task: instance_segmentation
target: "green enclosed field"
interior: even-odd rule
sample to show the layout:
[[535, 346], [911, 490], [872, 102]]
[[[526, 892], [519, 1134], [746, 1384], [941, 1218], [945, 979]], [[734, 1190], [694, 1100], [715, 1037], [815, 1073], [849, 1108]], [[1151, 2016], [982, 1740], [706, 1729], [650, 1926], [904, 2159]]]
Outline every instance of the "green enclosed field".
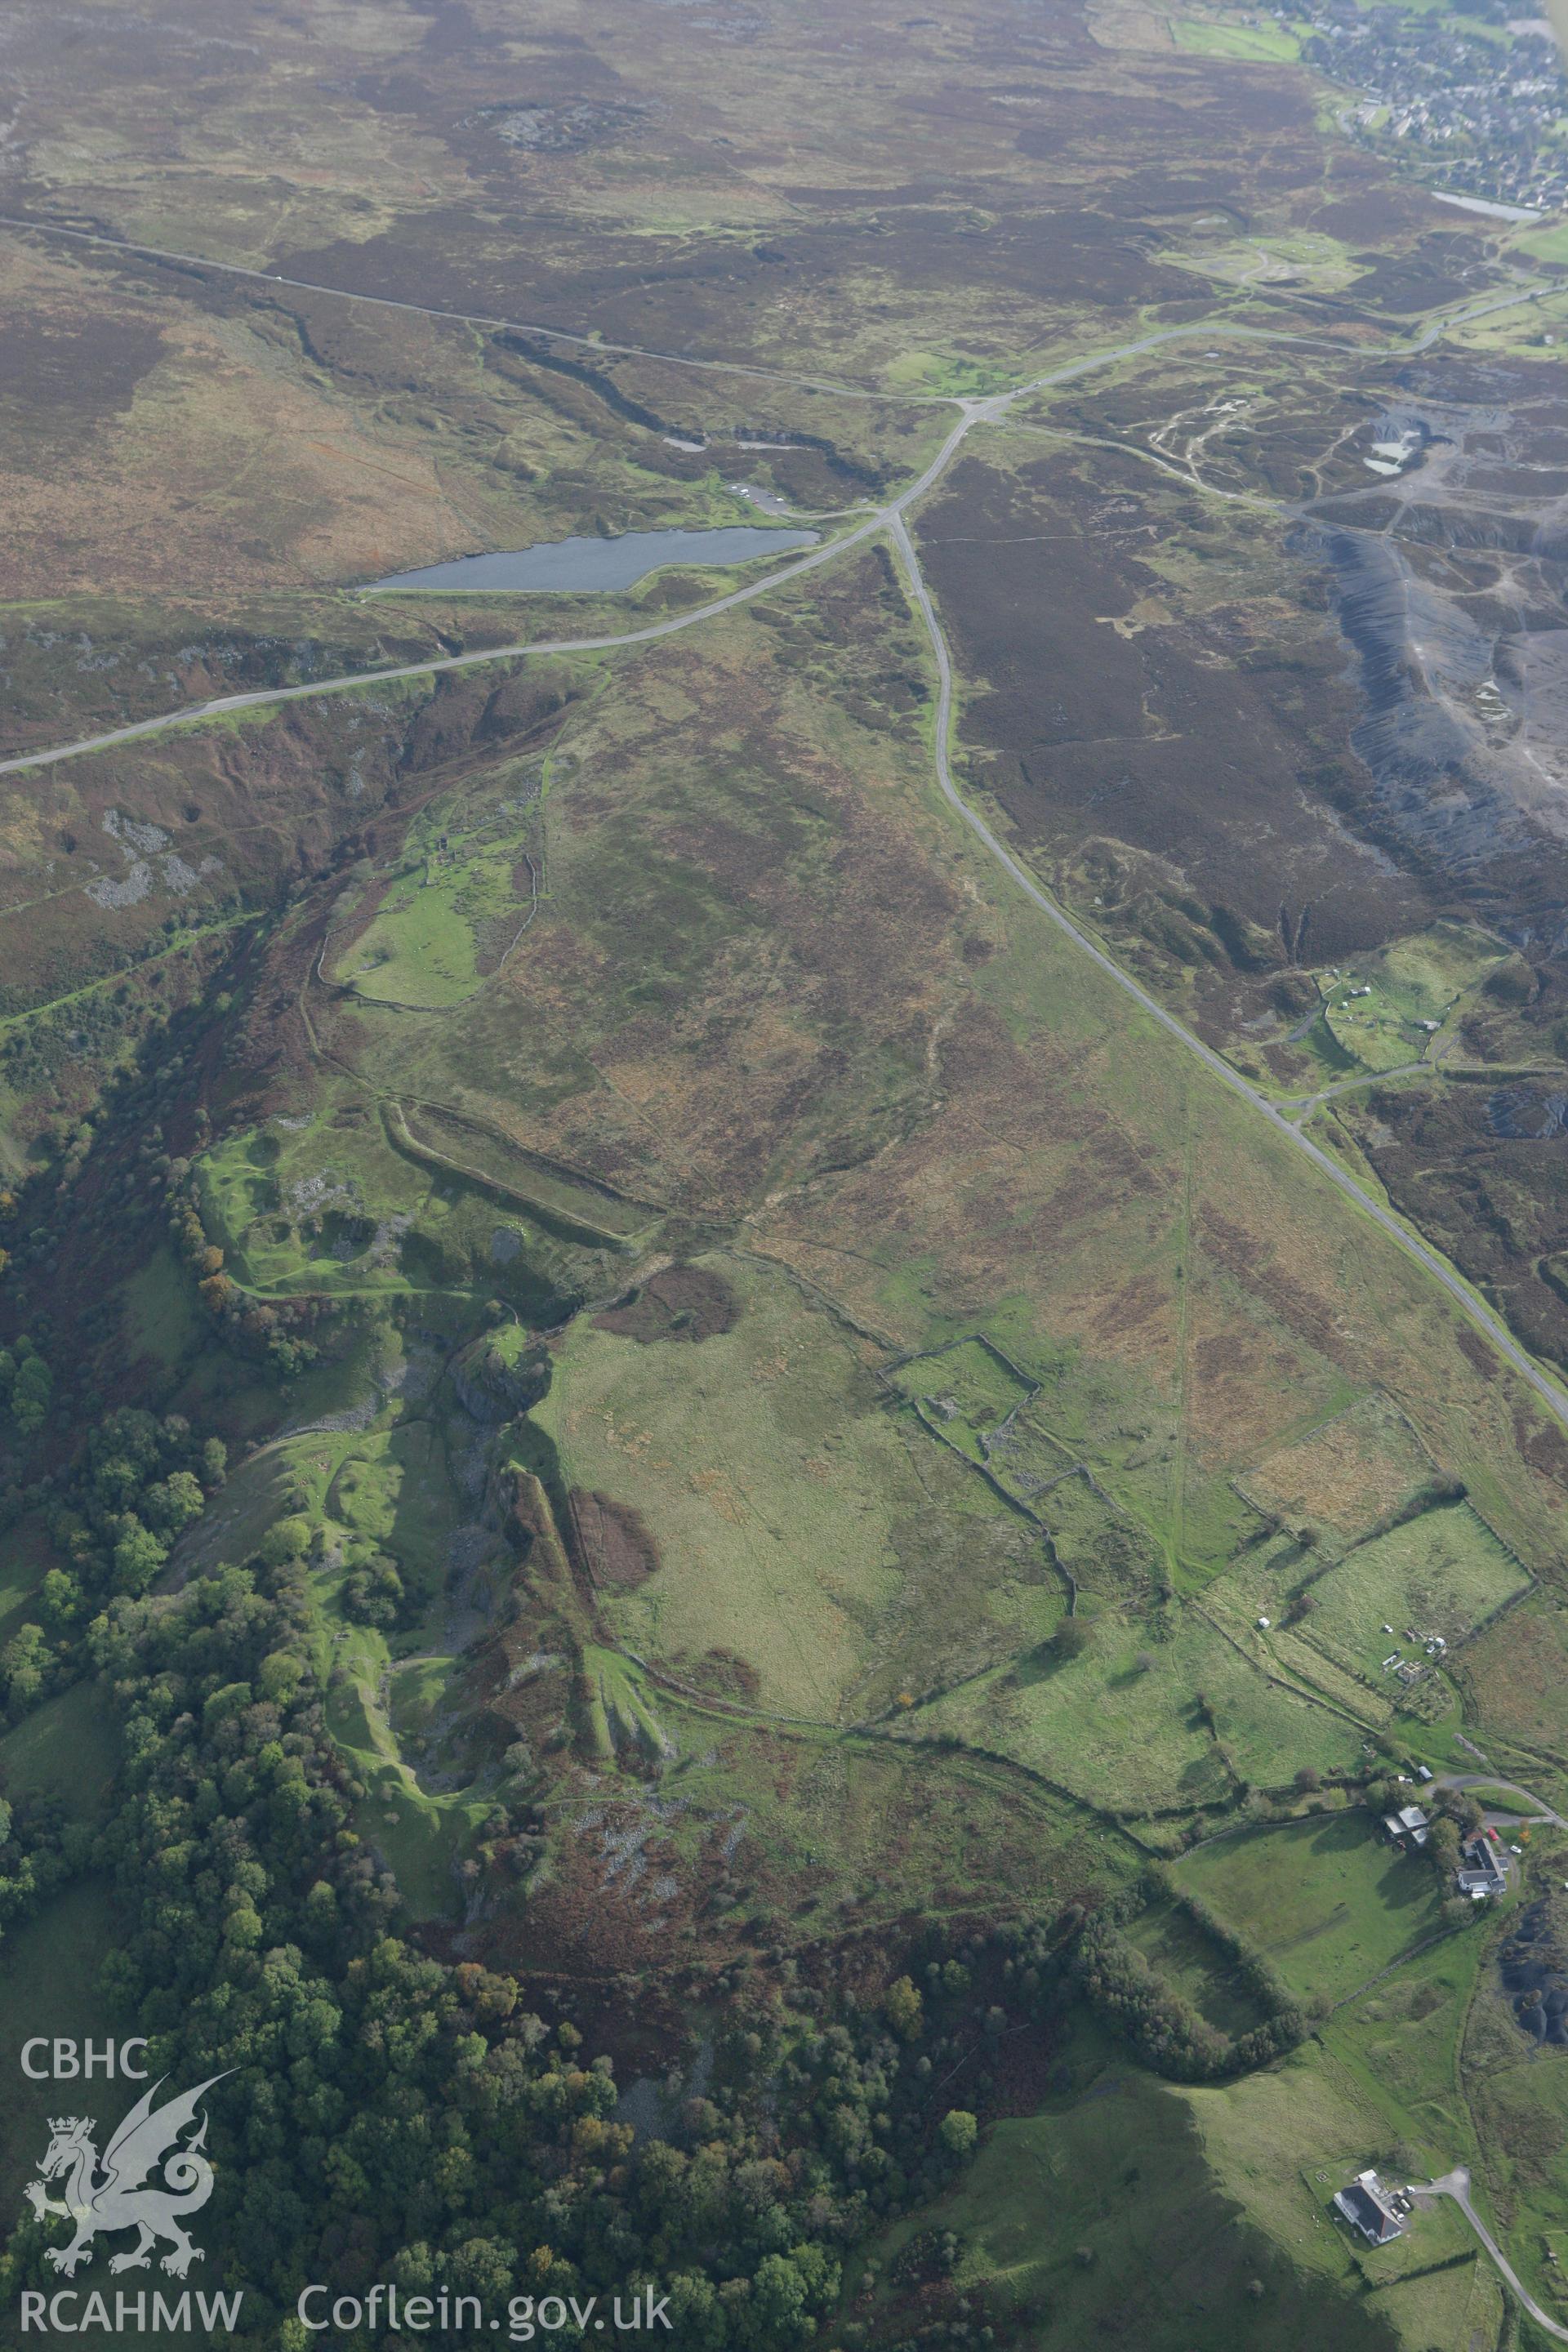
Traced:
[[416, 1919], [451, 1914], [459, 1899], [455, 1870], [488, 1810], [488, 1793], [473, 1781], [474, 1758], [426, 1748], [457, 1676], [457, 1662], [448, 1657], [416, 1659], [395, 1668], [380, 1635], [356, 1628], [333, 1652], [342, 1674], [329, 1694], [325, 1712], [327, 1728], [352, 1772], [366, 1789], [353, 1816], [358, 1832], [394, 1873], [410, 1912]]
[[0, 1546], [0, 1643], [8, 1640], [31, 1613], [32, 1600], [51, 1568], [64, 1565], [53, 1550], [41, 1517], [30, 1515], [8, 1528]]
[[22, 2043], [38, 2034], [103, 2042], [112, 2031], [110, 2011], [98, 1992], [98, 1976], [115, 1942], [116, 1923], [107, 1887], [100, 1880], [83, 1880], [66, 1886], [0, 1943], [0, 2005], [4, 2011], [8, 2060], [6, 2095], [0, 2118], [0, 2196], [8, 2217], [22, 2212], [22, 2186], [38, 2164], [49, 2138], [48, 2117], [67, 2108], [117, 2119], [129, 2103], [122, 2084], [96, 2081], [89, 2102], [86, 2085], [64, 2086], [50, 2080], [33, 2082], [20, 2072]]
[[1196, 55], [1271, 63], [1292, 63], [1300, 54], [1299, 38], [1289, 27], [1271, 24], [1236, 24], [1190, 18], [1172, 18], [1170, 24], [1173, 44], [1178, 48]]
[[72, 1819], [96, 1822], [103, 1813], [110, 1783], [121, 1761], [121, 1745], [114, 1709], [95, 1680], [89, 1677], [30, 1712], [0, 1740], [0, 1794], [12, 1798], [48, 1796], [58, 1800]]
[[1305, 2000], [1342, 1999], [1439, 1927], [1443, 1887], [1436, 1870], [1424, 1856], [1396, 1851], [1383, 1841], [1371, 1815], [1359, 1811], [1226, 1836], [1192, 1853], [1174, 1866], [1178, 1884], [1203, 1900], [1215, 1915], [1265, 1953], [1293, 1992]]
[[1359, 1548], [1310, 1587], [1313, 1606], [1304, 1626], [1305, 1637], [1351, 1671], [1384, 1681], [1383, 1661], [1396, 1653], [1415, 1664], [1427, 1664], [1426, 1638], [1438, 1636], [1451, 1648], [1529, 1584], [1518, 1562], [1472, 1509], [1463, 1505], [1429, 1512]]
[[993, 1438], [1030, 1399], [1035, 1384], [1020, 1378], [999, 1351], [981, 1338], [972, 1338], [899, 1365], [889, 1376], [893, 1386], [917, 1404], [925, 1422], [974, 1461], [986, 1460]]
[[1435, 1474], [1435, 1465], [1404, 1415], [1383, 1395], [1370, 1395], [1238, 1475], [1237, 1484], [1260, 1510], [1283, 1518], [1294, 1529], [1310, 1524], [1336, 1545], [1363, 1538], [1406, 1503]]
[[170, 1249], [160, 1249], [123, 1285], [123, 1327], [127, 1347], [134, 1354], [146, 1354], [163, 1369], [174, 1368], [205, 1334], [191, 1276], [178, 1262]]
[[688, 1679], [714, 1651], [741, 1662], [742, 1682], [761, 1708], [826, 1720], [879, 1711], [910, 1677], [921, 1689], [950, 1657], [955, 1670], [1018, 1647], [1017, 1623], [1032, 1596], [1052, 1580], [1031, 1532], [1005, 1510], [983, 1480], [889, 1406], [861, 1355], [831, 1319], [783, 1280], [719, 1256], [701, 1265], [721, 1275], [741, 1307], [732, 1327], [691, 1343], [639, 1340], [581, 1319], [558, 1349], [552, 1390], [536, 1414], [558, 1445], [563, 1481], [637, 1508], [659, 1562], [641, 1581], [605, 1596], [602, 1603], [624, 1644]]
[[1246, 2032], [1262, 2021], [1259, 2001], [1239, 1982], [1237, 1964], [1209, 1932], [1181, 1906], [1165, 1898], [1148, 1906], [1124, 1930], [1129, 1941], [1141, 1950], [1165, 1983], [1181, 1994], [1219, 2032], [1233, 2037]]
[[[1423, 2177], [1420, 2149], [1408, 2142], [1405, 2118], [1374, 2077], [1342, 2063], [1337, 2050], [1312, 2042], [1283, 2063], [1230, 2084], [1178, 2092], [1199, 2130], [1205, 2159], [1223, 2190], [1303, 2277], [1336, 2278], [1349, 2287], [1358, 2312], [1376, 2324], [1390, 2352], [1466, 2352], [1498, 2342], [1504, 2311], [1500, 2284], [1457, 2210], [1445, 2203], [1420, 2214], [1407, 2236], [1375, 2251], [1352, 2236], [1331, 2214], [1332, 2193], [1368, 2164], [1394, 2179]], [[1330, 2318], [1321, 2339], [1326, 2352], [1348, 2339]], [[1457, 2142], [1437, 2142], [1446, 2169]]]
[[[1077, 2352], [1101, 2340], [1135, 2345], [1146, 2352], [1467, 2352], [1468, 2282], [1450, 2280], [1451, 2324], [1411, 2340], [1363, 2293], [1354, 2253], [1321, 2215], [1330, 2192], [1314, 2193], [1300, 2178], [1302, 2163], [1326, 2156], [1341, 2166], [1362, 2154], [1379, 2130], [1375, 2112], [1304, 2060], [1255, 2080], [1211, 2091], [1184, 2092], [1150, 2078], [1088, 2031], [1074, 2033], [1060, 2060], [1066, 2087], [1044, 2112], [996, 2123], [959, 2186], [889, 2232], [874, 2251], [881, 2273], [878, 2302], [900, 2284], [900, 2256], [918, 2234], [953, 2232], [960, 2251], [954, 2284], [995, 2305], [1027, 2352]], [[1394, 2248], [1386, 2274], [1458, 2252], [1458, 2234], [1439, 2219], [1427, 2245]]]
[[[1459, 2044], [1476, 1996], [1486, 2001], [1489, 1976], [1486, 1923], [1478, 1920], [1471, 1930], [1444, 1938], [1338, 2010], [1321, 2029], [1324, 2046], [1336, 2063], [1376, 2099], [1406, 2152], [1405, 2165], [1413, 2178], [1435, 2178], [1457, 2161], [1476, 2164], [1476, 2118], [1459, 2065]], [[1510, 2019], [1510, 2058], [1535, 2058]]]
[[991, 1675], [919, 1710], [910, 1720], [911, 1733], [948, 1733], [1015, 1757], [1094, 1802], [1130, 1811], [1166, 1811], [1226, 1800], [1241, 1779], [1264, 1785], [1281, 1783], [1308, 1763], [1321, 1770], [1352, 1761], [1360, 1752], [1360, 1731], [1340, 1716], [1272, 1683], [1194, 1609], [1177, 1614], [1163, 1637], [1111, 1616], [1100, 1621], [1087, 1654], [1063, 1662], [1047, 1650], [1022, 1662], [1016, 1672]]
[[424, 814], [411, 829], [400, 863], [390, 877], [381, 878], [339, 921], [323, 960], [330, 977], [366, 999], [420, 1010], [455, 1007], [475, 994], [503, 959], [532, 915], [537, 895], [537, 870], [524, 846], [530, 825], [526, 802], [501, 800], [475, 819], [449, 802]]

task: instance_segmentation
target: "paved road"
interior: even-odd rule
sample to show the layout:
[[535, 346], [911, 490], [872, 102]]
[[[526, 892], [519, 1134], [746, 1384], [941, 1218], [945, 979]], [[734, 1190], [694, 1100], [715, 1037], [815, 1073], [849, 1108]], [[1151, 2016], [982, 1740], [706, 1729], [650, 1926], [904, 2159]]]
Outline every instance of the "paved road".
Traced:
[[883, 511], [879, 509], [856, 528], [831, 540], [807, 556], [723, 596], [660, 623], [629, 632], [563, 640], [544, 640], [443, 656], [289, 687], [273, 687], [217, 698], [60, 746], [0, 761], [0, 775], [27, 772], [241, 711], [359, 690], [372, 691], [383, 686], [529, 656], [608, 649], [650, 642], [700, 624], [817, 567], [883, 527]]
[[1568, 1831], [1568, 1820], [1549, 1807], [1535, 1794], [1523, 1787], [1489, 1772], [1437, 1776], [1432, 1786], [1465, 1790], [1483, 1786], [1520, 1799], [1531, 1810], [1531, 1818], [1549, 1822]]
[[[1419, 1061], [1374, 1072], [1368, 1071], [1341, 1080], [1324, 1087], [1310, 1097], [1287, 1098], [1284, 1105], [1295, 1124], [1300, 1125], [1325, 1102], [1343, 1093], [1379, 1084], [1383, 1081], [1419, 1071], [1429, 1072], [1435, 1066]], [[1303, 1031], [1291, 1033], [1287, 1042], [1293, 1042]]]
[[[1170, 341], [1205, 334], [1211, 340], [1219, 330], [1190, 326], [1155, 331], [1133, 341], [1066, 363], [1005, 394], [986, 398], [952, 400], [961, 415], [930, 465], [893, 502], [870, 509], [864, 520], [798, 560], [696, 608], [637, 630], [562, 640], [540, 640], [446, 656], [289, 687], [266, 688], [214, 698], [68, 743], [0, 761], [0, 775], [25, 772], [74, 758], [110, 750], [169, 730], [252, 709], [529, 657], [617, 648], [653, 642], [704, 622], [828, 562], [886, 527], [936, 484], [974, 425], [994, 421], [1020, 398]], [[1268, 336], [1266, 331], [1237, 330], [1249, 338], [1287, 341], [1298, 339]]]
[[786, 383], [848, 398], [898, 404], [947, 404], [953, 396], [935, 394], [895, 394], [741, 362], [700, 358], [606, 341], [592, 333], [562, 330], [538, 322], [473, 313], [300, 279], [277, 272], [138, 243], [46, 220], [0, 214], [0, 226], [55, 236], [114, 252], [226, 276], [262, 285], [324, 295], [339, 300], [408, 314], [523, 334], [602, 354], [653, 360], [669, 365]]
[[[1568, 1397], [1516, 1343], [1505, 1327], [1446, 1263], [1221, 1056], [1176, 1019], [1066, 915], [959, 793], [952, 776], [948, 748], [953, 697], [952, 667], [943, 635], [905, 522], [906, 512], [939, 481], [974, 425], [1000, 421], [1016, 402], [1177, 341], [1241, 340], [1289, 344], [1319, 343], [1328, 339], [1234, 325], [1201, 322], [1159, 330], [1046, 371], [1012, 390], [984, 398], [954, 398], [960, 416], [927, 468], [900, 496], [814, 551], [702, 606], [631, 632], [486, 649], [288, 688], [264, 688], [215, 699], [77, 741], [0, 762], [0, 775], [23, 772], [230, 713], [541, 655], [602, 650], [658, 641], [722, 614], [811, 572], [886, 528], [897, 545], [933, 648], [940, 681], [935, 756], [941, 790], [953, 810], [1037, 907], [1152, 1018], [1315, 1166], [1436, 1281], [1568, 1431]], [[275, 283], [277, 277], [79, 231], [58, 231], [54, 233], [148, 256]], [[1540, 298], [1532, 289], [1452, 313], [1399, 349], [1405, 353], [1426, 348], [1455, 324]], [[384, 297], [345, 298], [439, 317], [468, 318]], [[0, 215], [0, 225], [37, 229], [47, 225]], [[624, 349], [582, 336], [560, 337], [602, 350]], [[702, 365], [759, 373], [730, 362], [704, 362]], [[327, 294], [342, 291], [283, 279]]]
[[[902, 404], [945, 404], [955, 400], [951, 394], [890, 392], [748, 362], [698, 357], [606, 341], [592, 333], [447, 308], [300, 279], [288, 275], [141, 243], [41, 218], [0, 215], [0, 226], [63, 238], [79, 244], [233, 278], [266, 286], [278, 286], [385, 310], [532, 336], [598, 353], [653, 360], [669, 365], [791, 384], [843, 397]], [[1448, 313], [1399, 350], [1405, 355], [1425, 351], [1452, 326], [1534, 299], [1553, 289], [1536, 287]], [[1328, 336], [1292, 337], [1263, 330], [1234, 330], [1277, 341], [1329, 341]], [[1207, 334], [1214, 341], [1215, 330], [1197, 328], [1173, 331]]]
[[[612, 649], [652, 642], [702, 623], [828, 562], [889, 525], [933, 488], [974, 425], [999, 420], [1016, 401], [1174, 341], [1240, 339], [1294, 344], [1325, 340], [1244, 327], [1220, 327], [1202, 323], [1156, 331], [1123, 344], [1089, 354], [1042, 373], [1009, 392], [984, 398], [942, 398], [962, 413], [926, 471], [889, 504], [870, 510], [863, 520], [807, 555], [700, 606], [635, 631], [562, 640], [540, 640], [445, 656], [292, 686], [259, 688], [186, 706], [142, 721], [0, 761], [0, 775], [25, 772], [238, 712], [533, 656]], [[117, 247], [121, 241], [72, 231], [58, 232]], [[390, 298], [352, 296], [410, 310], [423, 310], [423, 305], [391, 303]], [[181, 260], [156, 248], [126, 247], [126, 250]], [[38, 226], [0, 215], [0, 226]], [[240, 276], [266, 277], [267, 273], [240, 270]]]
[[1536, 2324], [1556, 2339], [1568, 2343], [1568, 2328], [1547, 2315], [1525, 2287], [1472, 2203], [1469, 2193], [1470, 2173], [1462, 2166], [1425, 2185], [1412, 2185], [1412, 2193], [1417, 2197], [1447, 2196], [1457, 2203], [1510, 2288]]
[[1037, 908], [1153, 1020], [1303, 1154], [1407, 1254], [1427, 1270], [1541, 1398], [1559, 1423], [1568, 1430], [1568, 1396], [1521, 1350], [1502, 1324], [1446, 1263], [1220, 1055], [1189, 1030], [1076, 925], [1003, 844], [956, 788], [949, 764], [948, 741], [953, 691], [952, 665], [943, 635], [901, 513], [890, 512], [890, 528], [931, 643], [939, 674], [936, 746], [938, 778], [943, 795], [958, 815]]

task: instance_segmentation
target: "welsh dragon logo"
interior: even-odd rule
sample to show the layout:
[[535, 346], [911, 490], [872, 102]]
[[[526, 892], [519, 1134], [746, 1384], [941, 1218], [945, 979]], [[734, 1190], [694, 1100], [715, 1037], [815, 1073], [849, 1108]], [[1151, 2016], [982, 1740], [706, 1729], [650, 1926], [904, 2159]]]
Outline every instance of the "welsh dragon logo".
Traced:
[[[205, 2259], [181, 2224], [207, 2202], [214, 2186], [213, 2168], [204, 2153], [206, 2118], [183, 2147], [177, 2137], [195, 2118], [200, 2100], [222, 2074], [154, 2109], [153, 2102], [163, 2083], [154, 2084], [122, 2120], [100, 2159], [93, 2141], [92, 2117], [50, 2118], [51, 2143], [24, 2193], [39, 2221], [49, 2214], [70, 2220], [76, 2232], [68, 2246], [46, 2249], [45, 2261], [68, 2276], [92, 2257], [91, 2241], [98, 2235], [134, 2228], [140, 2233], [135, 2247], [110, 2258], [110, 2273], [149, 2267], [152, 2248], [162, 2240], [172, 2247], [160, 2264], [163, 2272], [184, 2278], [192, 2262]], [[64, 2198], [49, 2198], [44, 2184], [66, 2177]], [[162, 2166], [162, 2185], [144, 2186], [148, 2174]]]

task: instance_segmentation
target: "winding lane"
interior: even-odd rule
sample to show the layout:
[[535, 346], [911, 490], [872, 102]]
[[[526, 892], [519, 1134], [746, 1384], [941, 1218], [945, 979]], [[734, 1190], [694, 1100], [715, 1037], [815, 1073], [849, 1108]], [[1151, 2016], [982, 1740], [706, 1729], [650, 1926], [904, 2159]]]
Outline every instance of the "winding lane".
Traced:
[[47, 220], [0, 214], [0, 226], [64, 238], [76, 243], [192, 269], [213, 272], [263, 286], [321, 294], [335, 299], [440, 320], [521, 334], [602, 354], [646, 359], [674, 366], [785, 383], [841, 397], [898, 404], [947, 404], [953, 396], [937, 394], [892, 394], [746, 362], [696, 357], [603, 340], [595, 334], [419, 303], [413, 300], [304, 280], [282, 273], [154, 247]]
[[[285, 688], [263, 688], [213, 699], [58, 747], [0, 761], [0, 776], [26, 772], [233, 713], [523, 658], [611, 649], [657, 642], [789, 584], [886, 530], [896, 546], [931, 646], [939, 679], [934, 758], [941, 792], [955, 814], [1033, 904], [1154, 1022], [1237, 1095], [1431, 1276], [1568, 1431], [1568, 1396], [1514, 1340], [1505, 1326], [1447, 1264], [1226, 1061], [1158, 1002], [1066, 914], [958, 791], [948, 755], [954, 691], [949, 650], [906, 523], [905, 515], [941, 479], [974, 426], [1001, 420], [1016, 402], [1172, 342], [1201, 339], [1321, 344], [1328, 339], [1237, 325], [1202, 322], [1158, 330], [1042, 373], [1008, 392], [975, 398], [942, 395], [961, 415], [926, 469], [896, 498], [805, 557], [688, 612], [629, 632], [484, 649]], [[0, 215], [0, 226], [41, 229], [111, 248], [330, 294], [343, 292], [228, 264], [216, 264], [90, 233]], [[1451, 313], [1400, 349], [1405, 355], [1426, 348], [1455, 324], [1540, 299], [1539, 287]], [[491, 326], [510, 324], [381, 297], [345, 294], [342, 298]], [[858, 398], [884, 396], [724, 362], [691, 362], [739, 373], [762, 373]], [[552, 330], [526, 328], [600, 351], [631, 350]]]
[[1533, 2298], [1477, 2211], [1469, 2195], [1471, 2176], [1467, 2168], [1458, 2165], [1447, 2174], [1424, 2185], [1412, 2185], [1411, 2194], [1418, 2198], [1450, 2197], [1458, 2205], [1509, 2287], [1535, 2323], [1554, 2338], [1568, 2343], [1568, 2327], [1550, 2316]]
[[538, 640], [449, 655], [286, 687], [263, 688], [210, 699], [74, 741], [0, 761], [0, 776], [24, 772], [244, 711], [535, 656], [606, 650], [654, 642], [700, 624], [809, 572], [880, 531], [935, 486], [970, 431], [978, 424], [998, 421], [1018, 400], [1173, 341], [1222, 336], [1291, 343], [1321, 340], [1242, 327], [1224, 329], [1199, 324], [1158, 330], [1126, 343], [1085, 355], [1031, 379], [1011, 391], [978, 399], [942, 395], [942, 404], [958, 407], [961, 416], [925, 470], [893, 500], [868, 512], [863, 520], [799, 560], [685, 613], [632, 631], [558, 640]]
[[1066, 914], [959, 792], [951, 773], [948, 747], [953, 694], [952, 667], [941, 625], [900, 511], [890, 516], [890, 528], [931, 644], [940, 678], [935, 728], [937, 776], [944, 798], [984, 847], [1037, 908], [1153, 1020], [1306, 1157], [1408, 1255], [1424, 1266], [1539, 1396], [1558, 1423], [1568, 1431], [1568, 1397], [1518, 1345], [1499, 1318], [1479, 1299], [1442, 1257], [1418, 1237], [1236, 1069], [1158, 1002]]

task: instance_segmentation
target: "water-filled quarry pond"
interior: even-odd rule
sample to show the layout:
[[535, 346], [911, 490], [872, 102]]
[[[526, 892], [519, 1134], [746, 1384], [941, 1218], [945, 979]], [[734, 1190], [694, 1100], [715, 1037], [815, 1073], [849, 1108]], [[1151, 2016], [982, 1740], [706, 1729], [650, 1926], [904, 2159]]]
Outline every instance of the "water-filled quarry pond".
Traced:
[[368, 584], [364, 593], [415, 591], [488, 593], [602, 592], [628, 589], [655, 570], [674, 563], [727, 565], [817, 543], [816, 531], [735, 524], [698, 530], [669, 529], [609, 537], [577, 536], [525, 549], [468, 556], [389, 576]]

